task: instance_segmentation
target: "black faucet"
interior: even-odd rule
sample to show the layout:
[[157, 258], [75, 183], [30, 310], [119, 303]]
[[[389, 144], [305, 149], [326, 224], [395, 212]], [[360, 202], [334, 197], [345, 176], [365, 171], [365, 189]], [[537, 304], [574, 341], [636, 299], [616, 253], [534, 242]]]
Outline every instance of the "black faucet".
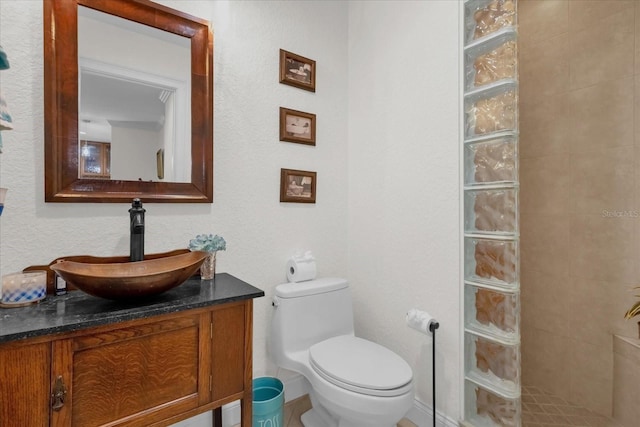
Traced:
[[130, 262], [141, 261], [144, 259], [144, 240], [145, 214], [146, 210], [142, 207], [142, 203], [140, 199], [137, 198], [133, 199], [131, 210], [129, 208], [130, 218]]

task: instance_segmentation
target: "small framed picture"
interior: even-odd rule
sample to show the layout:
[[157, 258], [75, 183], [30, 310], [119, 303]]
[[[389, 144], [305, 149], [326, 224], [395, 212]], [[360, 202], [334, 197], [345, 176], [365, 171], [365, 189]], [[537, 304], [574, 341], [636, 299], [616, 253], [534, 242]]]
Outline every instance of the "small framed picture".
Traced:
[[308, 113], [280, 107], [280, 141], [285, 141], [316, 146], [316, 115]]
[[157, 176], [160, 180], [164, 179], [164, 149], [162, 148], [157, 150], [156, 156], [157, 170]]
[[316, 61], [304, 57], [284, 50], [280, 49], [280, 83], [286, 84], [310, 91], [315, 93], [316, 81]]
[[286, 169], [281, 169], [280, 196], [280, 202], [307, 203], [316, 203], [316, 172]]

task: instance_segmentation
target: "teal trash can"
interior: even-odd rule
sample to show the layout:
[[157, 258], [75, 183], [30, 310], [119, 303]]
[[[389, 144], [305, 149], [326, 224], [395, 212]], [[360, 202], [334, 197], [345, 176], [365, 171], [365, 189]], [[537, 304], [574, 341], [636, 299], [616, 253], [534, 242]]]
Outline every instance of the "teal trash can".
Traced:
[[253, 380], [252, 423], [252, 427], [283, 427], [284, 384], [278, 379], [273, 377], [260, 377]]

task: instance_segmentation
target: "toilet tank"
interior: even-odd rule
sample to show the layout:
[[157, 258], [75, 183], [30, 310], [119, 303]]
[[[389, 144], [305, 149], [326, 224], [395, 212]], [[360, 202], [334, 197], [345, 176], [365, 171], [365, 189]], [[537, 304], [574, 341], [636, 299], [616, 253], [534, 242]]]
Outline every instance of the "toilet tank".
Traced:
[[347, 281], [341, 278], [323, 278], [306, 282], [281, 284], [277, 286], [273, 300], [274, 306], [271, 329], [271, 352], [278, 366], [288, 367], [284, 360], [287, 353], [306, 350], [316, 343], [335, 336], [349, 334], [353, 335], [353, 321], [352, 300]]

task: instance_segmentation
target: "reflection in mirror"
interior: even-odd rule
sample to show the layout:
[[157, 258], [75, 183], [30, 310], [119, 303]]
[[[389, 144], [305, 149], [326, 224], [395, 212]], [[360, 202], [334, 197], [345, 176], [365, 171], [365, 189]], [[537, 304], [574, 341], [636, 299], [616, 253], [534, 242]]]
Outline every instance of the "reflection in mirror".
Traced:
[[110, 142], [102, 142], [81, 140], [79, 146], [79, 178], [84, 179], [111, 179], [111, 146]]
[[[190, 182], [191, 176], [189, 107], [190, 67], [190, 50], [189, 39], [81, 6], [78, 6], [78, 55], [80, 99], [79, 104], [79, 137], [81, 141], [91, 141], [91, 146], [81, 143], [79, 147], [79, 179], [96, 178], [136, 181], [164, 180], [174, 182]], [[104, 150], [88, 150], [98, 142], [110, 144], [110, 158], [104, 158]], [[156, 153], [162, 149], [164, 154], [164, 169], [161, 175], [157, 169]], [[102, 168], [88, 173], [84, 168], [89, 163]], [[96, 157], [100, 155], [102, 163], [110, 163], [110, 174]]]
[[147, 0], [44, 0], [45, 188], [45, 202], [127, 202], [136, 197], [148, 202], [194, 202], [211, 203], [213, 198], [213, 37], [207, 21]]

